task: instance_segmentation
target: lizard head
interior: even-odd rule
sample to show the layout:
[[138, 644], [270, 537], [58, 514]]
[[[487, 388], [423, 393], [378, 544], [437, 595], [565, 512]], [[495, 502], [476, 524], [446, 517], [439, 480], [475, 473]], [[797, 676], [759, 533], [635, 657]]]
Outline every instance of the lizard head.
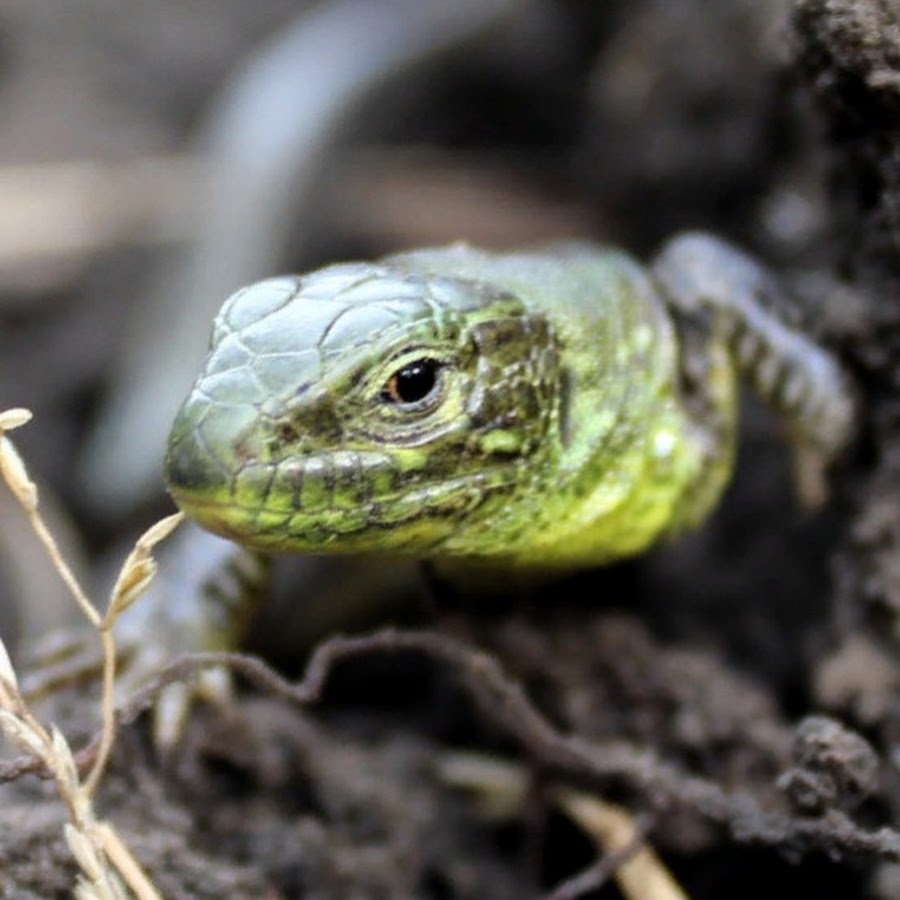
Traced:
[[491, 553], [491, 522], [531, 483], [534, 458], [547, 451], [547, 434], [558, 426], [560, 378], [556, 340], [545, 318], [528, 310], [519, 298], [483, 280], [412, 271], [389, 262], [337, 264], [304, 276], [269, 279], [230, 296], [214, 322], [208, 356], [173, 425], [164, 468], [168, 488], [181, 510], [211, 531], [263, 550], [297, 552], [387, 550], [419, 556], [454, 554], [477, 556]]

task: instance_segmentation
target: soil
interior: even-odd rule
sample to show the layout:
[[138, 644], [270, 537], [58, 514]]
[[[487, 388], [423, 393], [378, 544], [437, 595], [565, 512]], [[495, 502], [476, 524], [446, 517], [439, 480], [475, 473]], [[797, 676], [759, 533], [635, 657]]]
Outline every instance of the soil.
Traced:
[[[798, 292], [814, 335], [844, 359], [860, 399], [858, 440], [830, 476], [828, 504], [813, 513], [796, 501], [789, 456], [776, 422], [748, 396], [738, 471], [721, 508], [703, 528], [640, 559], [567, 579], [532, 597], [350, 613], [324, 577], [285, 561], [252, 646], [290, 679], [300, 678], [317, 642], [332, 632], [401, 623], [416, 629], [323, 645], [301, 691], [273, 683], [239, 662], [238, 694], [228, 707], [197, 705], [175, 750], [162, 754], [153, 746], [151, 717], [130, 704], [97, 803], [165, 897], [428, 898], [617, 897], [620, 889], [597, 869], [589, 888], [558, 887], [597, 862], [596, 844], [552, 799], [561, 782], [626, 808], [690, 898], [757, 897], [763, 890], [817, 897], [894, 897], [900, 892], [900, 663], [900, 304], [900, 67], [900, 5], [890, 0], [647, 0], [521, 4], [515, 23], [437, 60], [419, 79], [382, 89], [360, 128], [340, 137], [351, 162], [320, 221], [298, 212], [296, 230], [315, 229], [315, 241], [280, 261], [285, 269], [412, 244], [466, 238], [493, 245], [574, 236], [617, 242], [643, 256], [679, 228], [702, 228], [737, 242], [769, 263]], [[259, 42], [291, 22], [296, 2], [162, 2], [137, 6], [81, 0], [62, 9], [16, 2], [0, 8], [0, 199], [13, 164], [92, 161], [101, 173], [128, 159], [184, 153], [219, 87]], [[0, 392], [4, 406], [29, 406], [36, 421], [15, 435], [20, 451], [62, 513], [86, 573], [98, 572], [168, 506], [161, 490], [115, 511], [98, 507], [73, 472], [116, 374], [134, 298], [183, 248], [184, 238], [108, 237], [65, 253], [42, 245], [37, 227], [34, 250], [15, 256], [0, 228]], [[52, 784], [6, 765], [0, 795], [0, 897], [69, 897], [77, 871], [61, 834], [66, 812]], [[520, 766], [528, 787], [503, 816], [446, 782], [447, 765], [465, 751]], [[20, 585], [8, 546], [0, 554], [3, 639], [24, 659], [38, 596]], [[76, 749], [88, 746], [97, 728], [97, 686], [67, 687], [36, 711], [57, 723]], [[332, 620], [310, 633], [312, 593]], [[471, 186], [495, 190], [487, 202]]]

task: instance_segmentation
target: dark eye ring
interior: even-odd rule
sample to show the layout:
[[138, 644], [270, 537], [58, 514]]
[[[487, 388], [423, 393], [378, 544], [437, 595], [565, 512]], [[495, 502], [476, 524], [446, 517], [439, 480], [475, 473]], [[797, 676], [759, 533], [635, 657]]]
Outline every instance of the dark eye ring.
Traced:
[[391, 375], [381, 392], [381, 399], [387, 402], [403, 405], [414, 404], [426, 399], [434, 390], [437, 385], [439, 377], [440, 364], [433, 359], [423, 358], [406, 364]]

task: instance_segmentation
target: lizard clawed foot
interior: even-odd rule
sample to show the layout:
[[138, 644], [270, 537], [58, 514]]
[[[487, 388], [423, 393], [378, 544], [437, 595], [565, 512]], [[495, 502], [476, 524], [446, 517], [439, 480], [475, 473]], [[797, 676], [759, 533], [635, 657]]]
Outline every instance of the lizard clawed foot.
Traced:
[[[267, 583], [268, 567], [264, 560], [187, 523], [160, 556], [159, 574], [143, 596], [120, 616], [113, 631], [123, 664], [115, 687], [120, 701], [150, 681], [164, 666], [191, 652], [235, 649]], [[193, 704], [198, 700], [226, 706], [232, 695], [231, 673], [221, 668], [206, 669], [188, 682], [171, 684], [162, 689], [153, 707], [153, 742], [162, 753], [171, 751], [181, 738]]]

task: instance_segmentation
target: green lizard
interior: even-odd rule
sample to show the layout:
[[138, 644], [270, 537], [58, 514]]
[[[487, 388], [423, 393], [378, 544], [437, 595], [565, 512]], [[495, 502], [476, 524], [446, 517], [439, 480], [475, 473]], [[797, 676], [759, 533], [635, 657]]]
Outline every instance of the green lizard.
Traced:
[[[738, 376], [746, 375], [789, 426], [807, 486], [816, 487], [823, 470], [852, 437], [853, 403], [847, 380], [831, 356], [774, 314], [770, 300], [782, 298], [775, 280], [756, 262], [710, 235], [688, 234], [670, 240], [647, 268], [616, 249], [570, 244], [527, 253], [492, 254], [461, 245], [403, 253], [374, 263], [337, 264], [303, 276], [265, 280], [228, 298], [213, 325], [209, 355], [172, 428], [165, 464], [166, 485], [180, 508], [204, 528], [237, 542], [238, 547], [200, 533], [185, 534], [164, 568], [176, 572], [165, 587], [128, 609], [116, 632], [131, 661], [128, 678], [137, 683], [177, 650], [224, 649], [238, 644], [263, 591], [269, 553], [374, 553], [369, 582], [397, 576], [401, 568], [380, 558], [404, 556], [429, 560], [462, 591], [492, 592], [507, 583], [526, 588], [539, 578], [632, 555], [705, 519], [731, 476], [736, 448]], [[157, 705], [156, 736], [161, 747], [176, 742], [195, 687]], [[222, 696], [222, 673], [211, 673], [199, 691]]]
[[180, 509], [208, 530], [264, 552], [387, 552], [491, 569], [552, 570], [583, 568], [639, 553], [661, 539], [700, 523], [716, 503], [733, 470], [738, 377], [745, 374], [784, 419], [807, 458], [826, 464], [846, 445], [852, 431], [853, 407], [846, 379], [830, 355], [771, 313], [769, 301], [779, 290], [770, 275], [747, 256], [707, 234], [686, 234], [672, 239], [646, 269], [619, 250], [572, 244], [533, 252], [493, 254], [462, 245], [408, 252], [373, 263], [336, 264], [303, 276], [270, 279], [243, 289], [226, 301], [213, 326], [209, 356], [173, 425], [165, 465], [167, 486]]

